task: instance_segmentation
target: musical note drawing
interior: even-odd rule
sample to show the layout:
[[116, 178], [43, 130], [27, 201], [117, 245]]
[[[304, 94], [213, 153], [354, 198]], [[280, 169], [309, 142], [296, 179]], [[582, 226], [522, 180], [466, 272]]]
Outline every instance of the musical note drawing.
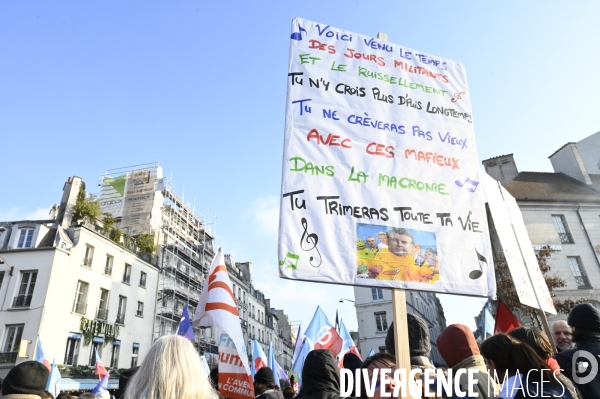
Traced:
[[472, 193], [475, 192], [476, 189], [479, 184], [479, 182], [474, 181], [467, 177], [467, 178], [464, 183], [459, 181], [460, 180], [456, 180], [455, 183], [457, 186], [462, 187], [466, 184], [468, 183], [474, 186], [472, 187], [468, 187], [467, 190]]
[[[311, 265], [316, 268], [320, 266], [322, 261], [321, 257], [320, 252], [317, 247], [318, 239], [318, 235], [315, 233], [308, 233], [308, 224], [306, 219], [302, 217], [301, 223], [304, 230], [301, 238], [300, 247], [303, 251], [309, 251], [316, 250], [318, 257], [318, 264], [313, 256], [310, 256], [309, 261]], [[311, 246], [306, 249], [304, 246], [305, 242]], [[315, 261], [315, 263], [312, 262]]]
[[286, 266], [295, 270], [297, 270], [297, 267], [300, 256], [292, 253], [288, 251], [284, 259], [280, 264]]
[[454, 98], [451, 99], [452, 102], [455, 103], [463, 97], [461, 96], [465, 94], [465, 92], [461, 92], [459, 93], [454, 93]]
[[302, 32], [304, 32], [307, 36], [307, 32], [303, 27], [299, 26], [299, 32], [293, 32], [291, 35], [291, 39], [301, 41], [302, 39]]
[[476, 269], [470, 272], [469, 277], [474, 280], [479, 278], [482, 276], [483, 272], [483, 264], [485, 264], [486, 269], [487, 267], [487, 259], [482, 255], [475, 249], [479, 264], [479, 270]]

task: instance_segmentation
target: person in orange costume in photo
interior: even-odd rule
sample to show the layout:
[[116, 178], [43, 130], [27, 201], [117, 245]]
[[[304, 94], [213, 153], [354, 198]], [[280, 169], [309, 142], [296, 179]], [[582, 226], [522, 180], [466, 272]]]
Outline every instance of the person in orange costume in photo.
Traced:
[[376, 279], [403, 281], [422, 281], [431, 279], [433, 274], [434, 268], [425, 265], [421, 266], [416, 265], [411, 252], [414, 239], [412, 235], [407, 230], [400, 228], [395, 228], [387, 232], [388, 244], [388, 248], [384, 248], [380, 250], [372, 261], [372, 265], [381, 269], [381, 273], [377, 275]]

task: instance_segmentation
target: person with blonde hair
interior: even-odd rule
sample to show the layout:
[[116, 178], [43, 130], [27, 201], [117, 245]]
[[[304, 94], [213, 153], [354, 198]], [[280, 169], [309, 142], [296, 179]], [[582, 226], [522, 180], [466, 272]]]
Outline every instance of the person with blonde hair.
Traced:
[[177, 335], [167, 335], [161, 337], [153, 344], [140, 367], [128, 384], [124, 395], [124, 399], [218, 399], [218, 395], [212, 386], [202, 364], [200, 357], [188, 339]]

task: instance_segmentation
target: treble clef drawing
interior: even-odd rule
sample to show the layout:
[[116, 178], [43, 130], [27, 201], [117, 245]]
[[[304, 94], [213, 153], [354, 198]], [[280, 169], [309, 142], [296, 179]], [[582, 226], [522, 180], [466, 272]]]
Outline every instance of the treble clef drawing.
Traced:
[[[306, 218], [302, 218], [301, 223], [304, 230], [301, 238], [300, 247], [303, 251], [309, 251], [316, 250], [318, 256], [318, 260], [315, 260], [315, 257], [311, 256], [309, 258], [310, 265], [317, 268], [321, 265], [322, 260], [320, 252], [317, 247], [318, 239], [318, 235], [315, 233], [308, 233], [308, 224]], [[309, 245], [309, 247], [305, 247], [305, 243]]]

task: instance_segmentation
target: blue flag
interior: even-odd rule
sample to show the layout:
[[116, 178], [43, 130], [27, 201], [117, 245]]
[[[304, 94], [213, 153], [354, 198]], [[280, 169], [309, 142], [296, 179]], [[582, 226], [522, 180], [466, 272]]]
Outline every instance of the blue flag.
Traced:
[[300, 379], [299, 383], [302, 384], [302, 372], [304, 365], [305, 360], [309, 352], [314, 349], [314, 345], [310, 338], [306, 337], [305, 338], [301, 348], [295, 363], [291, 369], [295, 372], [299, 374]]
[[46, 390], [52, 393], [55, 398], [60, 393], [61, 377], [59, 370], [54, 361], [51, 367], [51, 369], [46, 386]]
[[92, 393], [96, 395], [108, 390], [108, 386], [109, 374], [106, 374], [100, 381], [93, 390]]
[[[273, 371], [275, 376], [277, 376], [277, 369], [275, 357], [275, 352], [273, 347], [273, 343], [271, 340], [270, 343], [268, 350], [268, 367]], [[278, 387], [280, 386], [278, 377], [275, 378], [275, 383]]]
[[269, 361], [262, 348], [256, 339], [252, 339], [252, 354], [251, 373], [253, 380], [256, 373], [260, 368], [268, 366]]
[[372, 348], [369, 353], [367, 357], [367, 358], [373, 356], [375, 353], [374, 349]]
[[295, 362], [302, 347], [302, 346], [304, 339], [304, 334], [303, 334], [301, 325], [299, 325], [296, 340], [294, 352], [291, 365], [295, 364]]
[[188, 308], [188, 302], [186, 302], [185, 306], [184, 306], [181, 319], [179, 323], [178, 332], [177, 330], [177, 335], [184, 336], [190, 340], [194, 340], [195, 336], [189, 315]]

